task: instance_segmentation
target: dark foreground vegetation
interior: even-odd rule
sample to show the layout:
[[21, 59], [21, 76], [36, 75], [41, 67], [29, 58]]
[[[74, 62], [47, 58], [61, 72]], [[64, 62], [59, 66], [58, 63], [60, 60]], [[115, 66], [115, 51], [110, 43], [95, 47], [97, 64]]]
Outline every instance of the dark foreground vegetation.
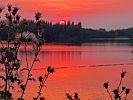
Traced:
[[[45, 34], [44, 37], [45, 41], [48, 43], [54, 43], [52, 42], [59, 43], [79, 43], [96, 42], [132, 42], [133, 40], [133, 28], [124, 29], [118, 30], [112, 30], [108, 31], [104, 29], [97, 29], [99, 30], [93, 29], [88, 29], [82, 28], [82, 23], [80, 22], [76, 24], [73, 22], [71, 22], [69, 21], [62, 25], [57, 23], [58, 24], [52, 24], [52, 22], [49, 22], [42, 20], [37, 24], [41, 24], [44, 30], [43, 34]], [[35, 33], [37, 33], [36, 24], [36, 22], [31, 20], [25, 20], [27, 23], [27, 27], [23, 30]], [[0, 28], [0, 40], [7, 40], [7, 29], [5, 28]], [[16, 26], [15, 28], [11, 30], [12, 33], [19, 30], [18, 28], [20, 27]], [[0, 23], [0, 27], [3, 27], [5, 24], [2, 20]], [[22, 25], [21, 28], [23, 27]]]
[[[128, 88], [123, 85], [123, 79], [125, 78], [126, 74], [125, 70], [124, 72], [121, 72], [120, 77], [119, 83], [118, 83], [117, 87], [116, 87], [112, 89], [109, 88], [111, 87], [109, 83], [110, 82], [105, 82], [103, 85], [103, 89], [104, 87], [109, 97], [109, 99], [107, 100], [129, 100], [127, 98], [131, 91], [132, 90]], [[66, 93], [66, 99], [69, 100], [80, 100], [80, 98], [77, 92], [75, 92], [74, 95], [69, 94], [71, 93]]]
[[[12, 5], [8, 5], [7, 9], [8, 9], [7, 13], [5, 15], [7, 22], [3, 21], [1, 21], [1, 28], [2, 32], [0, 36], [3, 38], [3, 36], [7, 45], [4, 45], [3, 41], [0, 41], [0, 69], [4, 71], [0, 72], [0, 100], [24, 100], [26, 92], [28, 86], [30, 81], [37, 82], [38, 84], [38, 89], [39, 90], [35, 91], [36, 95], [27, 99], [32, 100], [43, 100], [46, 98], [42, 97], [42, 89], [47, 86], [45, 84], [50, 74], [54, 72], [54, 68], [50, 66], [47, 67], [47, 69], [46, 73], [40, 74], [36, 80], [32, 74], [32, 70], [36, 62], [40, 62], [40, 59], [39, 61], [38, 57], [41, 47], [44, 43], [44, 39], [42, 35], [43, 29], [40, 24], [41, 20], [41, 13], [39, 12], [35, 13], [35, 19], [34, 24], [36, 28], [36, 30], [38, 34], [36, 34], [29, 32], [25, 32], [24, 30], [27, 26], [28, 24], [26, 20], [22, 20], [20, 19], [20, 15], [18, 14], [19, 10], [17, 7], [13, 7]], [[27, 46], [28, 44], [32, 45], [31, 51], [33, 56], [30, 59], [32, 59], [31, 64], [29, 63], [29, 54], [27, 50]], [[24, 47], [23, 48], [24, 53], [25, 57], [23, 62], [18, 56], [20, 51], [20, 47]], [[13, 90], [14, 88], [18, 89], [14, 91], [14, 92], [20, 90], [20, 94], [13, 94]], [[3, 8], [0, 7], [0, 13], [2, 12]], [[24, 63], [24, 60], [26, 65], [20, 65]], [[23, 75], [25, 76], [27, 77], [23, 77]]]

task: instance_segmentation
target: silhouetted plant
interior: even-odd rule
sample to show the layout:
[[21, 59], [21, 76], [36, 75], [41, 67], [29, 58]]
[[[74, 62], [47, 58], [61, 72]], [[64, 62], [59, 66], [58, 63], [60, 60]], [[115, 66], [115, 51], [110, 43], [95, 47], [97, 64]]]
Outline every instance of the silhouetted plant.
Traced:
[[[4, 82], [0, 84], [3, 84], [2, 91], [0, 91], [0, 99], [9, 100], [13, 99], [14, 96], [13, 95], [11, 91], [14, 87], [16, 82], [20, 88], [22, 92], [21, 96], [17, 98], [19, 99], [17, 100], [24, 100], [23, 95], [24, 97], [25, 91], [29, 82], [30, 81], [35, 81], [37, 80], [33, 77], [31, 72], [36, 62], [40, 62], [38, 58], [38, 57], [41, 47], [44, 43], [43, 37], [42, 33], [41, 33], [43, 29], [39, 23], [41, 23], [40, 17], [41, 19], [41, 13], [37, 13], [35, 17], [36, 17], [36, 25], [38, 33], [39, 34], [35, 34], [30, 32], [25, 32], [24, 29], [28, 24], [27, 20], [23, 19], [24, 20], [20, 20], [21, 16], [18, 13], [19, 9], [16, 7], [12, 7], [12, 5], [8, 5], [8, 13], [5, 14], [6, 20], [7, 18], [8, 23], [4, 22], [4, 21], [0, 23], [0, 28], [6, 28], [8, 31], [8, 36], [7, 45], [3, 45], [5, 44], [1, 41], [0, 52], [0, 62], [1, 66], [0, 67], [4, 68], [4, 74], [0, 75], [0, 77], [3, 81]], [[44, 98], [39, 96], [41, 96], [41, 91], [49, 75], [54, 72], [54, 68], [50, 67], [48, 67], [47, 71], [48, 73], [42, 77], [42, 81], [39, 80], [40, 84], [38, 95], [37, 94], [36, 100], [40, 97], [41, 100], [44, 100]], [[25, 55], [26, 67], [22, 68], [21, 67], [21, 63], [22, 63], [18, 56], [18, 54], [20, 46], [22, 46], [24, 47]], [[34, 57], [31, 65], [29, 64], [27, 47], [29, 43], [31, 46], [32, 44]], [[19, 73], [23, 72], [24, 73], [23, 71], [27, 71], [25, 72], [27, 76], [26, 79], [26, 83], [22, 82], [19, 76]], [[17, 26], [17, 33], [12, 33], [11, 30], [16, 28]], [[2, 12], [3, 8], [0, 8], [0, 13]]]
[[46, 74], [43, 76], [39, 76], [39, 78], [38, 79], [40, 83], [39, 87], [39, 91], [37, 92], [37, 96], [32, 99], [37, 100], [41, 94], [41, 92], [44, 86], [45, 87], [46, 87], [45, 83], [48, 78], [49, 75], [55, 71], [53, 67], [49, 66], [48, 66], [47, 70], [47, 74]]
[[[109, 89], [109, 82], [105, 82], [103, 85], [103, 86], [106, 90], [111, 100], [123, 100], [121, 99], [126, 100], [127, 100], [127, 97], [130, 92], [131, 89], [127, 88], [126, 87], [122, 85], [122, 82], [127, 72], [125, 72], [125, 71], [121, 73], [120, 80], [118, 85], [117, 88], [116, 88], [111, 91]], [[113, 96], [112, 94], [113, 92]]]
[[75, 92], [74, 95], [75, 96], [73, 96], [68, 93], [66, 93], [66, 99], [71, 100], [80, 100], [80, 99], [77, 92]]

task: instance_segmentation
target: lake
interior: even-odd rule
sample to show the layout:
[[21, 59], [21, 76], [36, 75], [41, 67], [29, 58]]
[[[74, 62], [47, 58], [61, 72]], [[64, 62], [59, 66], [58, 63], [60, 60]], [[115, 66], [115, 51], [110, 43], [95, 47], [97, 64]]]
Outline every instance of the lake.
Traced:
[[[110, 83], [110, 89], [114, 89], [118, 84], [120, 77], [120, 73], [123, 71], [127, 71], [127, 73], [126, 77], [123, 82], [123, 86], [124, 85], [132, 89], [133, 89], [133, 53], [131, 53], [133, 49], [133, 46], [127, 43], [92, 43], [88, 44], [83, 44], [79, 46], [70, 45], [48, 44], [44, 45], [41, 49], [40, 56], [39, 54], [40, 63], [36, 63], [34, 67], [32, 72], [34, 77], [36, 78], [41, 75], [44, 75], [46, 71], [46, 67], [51, 66], [55, 67], [55, 73], [51, 74], [49, 78], [46, 83], [47, 88], [44, 88], [42, 92], [43, 92], [42, 95], [45, 96], [46, 100], [65, 100], [65, 94], [69, 92], [70, 94], [74, 95], [74, 92], [78, 92], [81, 100], [109, 100], [108, 94], [107, 94], [105, 89], [103, 87], [103, 83], [107, 81], [111, 82]], [[34, 93], [35, 94], [39, 84], [33, 82], [29, 82], [25, 97], [26, 100], [33, 100], [28, 97], [33, 97]], [[33, 56], [29, 45], [29, 53], [28, 51], [29, 58], [28, 58], [30, 62], [31, 63]], [[25, 56], [23, 51], [21, 51], [19, 55], [22, 60], [24, 61]], [[129, 94], [128, 100], [132, 100], [133, 96], [133, 92], [131, 90], [131, 94]], [[25, 66], [24, 62], [22, 65]]]

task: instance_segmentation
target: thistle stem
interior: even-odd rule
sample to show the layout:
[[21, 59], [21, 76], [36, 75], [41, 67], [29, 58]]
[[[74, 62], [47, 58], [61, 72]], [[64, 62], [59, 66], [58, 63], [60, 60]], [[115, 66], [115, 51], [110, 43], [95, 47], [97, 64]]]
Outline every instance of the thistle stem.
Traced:
[[120, 87], [122, 82], [122, 78], [121, 77], [118, 87], [118, 91]]
[[38, 93], [37, 98], [36, 96], [36, 100], [39, 98], [40, 94], [45, 83], [48, 78], [48, 77], [50, 73], [48, 72], [44, 77], [42, 83], [40, 83], [39, 90], [37, 93]]
[[[25, 88], [22, 92], [21, 99], [22, 99], [24, 94], [29, 80], [30, 74], [31, 71], [36, 61], [37, 56], [35, 56], [34, 60], [28, 72], [28, 74], [25, 85]], [[27, 52], [27, 51], [26, 50], [26, 52]]]
[[25, 57], [27, 66], [28, 69], [29, 64], [28, 63], [28, 59], [27, 48], [27, 44], [25, 42], [25, 48], [24, 46], [25, 51], [25, 55], [26, 59]]
[[108, 89], [107, 88], [107, 92], [111, 100], [113, 100], [113, 99]]

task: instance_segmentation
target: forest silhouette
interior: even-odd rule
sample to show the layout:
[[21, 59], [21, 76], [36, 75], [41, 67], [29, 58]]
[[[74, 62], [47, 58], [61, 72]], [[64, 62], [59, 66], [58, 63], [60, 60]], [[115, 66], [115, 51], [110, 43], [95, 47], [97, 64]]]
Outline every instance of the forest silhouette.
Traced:
[[[47, 43], [80, 43], [97, 42], [132, 42], [133, 40], [133, 28], [121, 29], [107, 31], [107, 30], [102, 28], [96, 29], [86, 28], [82, 28], [82, 24], [83, 23], [79, 22], [76, 24], [73, 22], [68, 21], [66, 24], [62, 25], [58, 23], [56, 24], [52, 24], [52, 22], [45, 21], [41, 21], [41, 23], [40, 23], [44, 29], [44, 38]], [[36, 29], [36, 25], [34, 21], [30, 20], [27, 20], [27, 25], [25, 29], [23, 30], [35, 33], [37, 33]], [[4, 24], [4, 21], [1, 21], [0, 24], [0, 40], [7, 40], [7, 33], [8, 33], [6, 28], [3, 28]], [[19, 26], [16, 26], [15, 29], [12, 29], [11, 32], [17, 32]]]

